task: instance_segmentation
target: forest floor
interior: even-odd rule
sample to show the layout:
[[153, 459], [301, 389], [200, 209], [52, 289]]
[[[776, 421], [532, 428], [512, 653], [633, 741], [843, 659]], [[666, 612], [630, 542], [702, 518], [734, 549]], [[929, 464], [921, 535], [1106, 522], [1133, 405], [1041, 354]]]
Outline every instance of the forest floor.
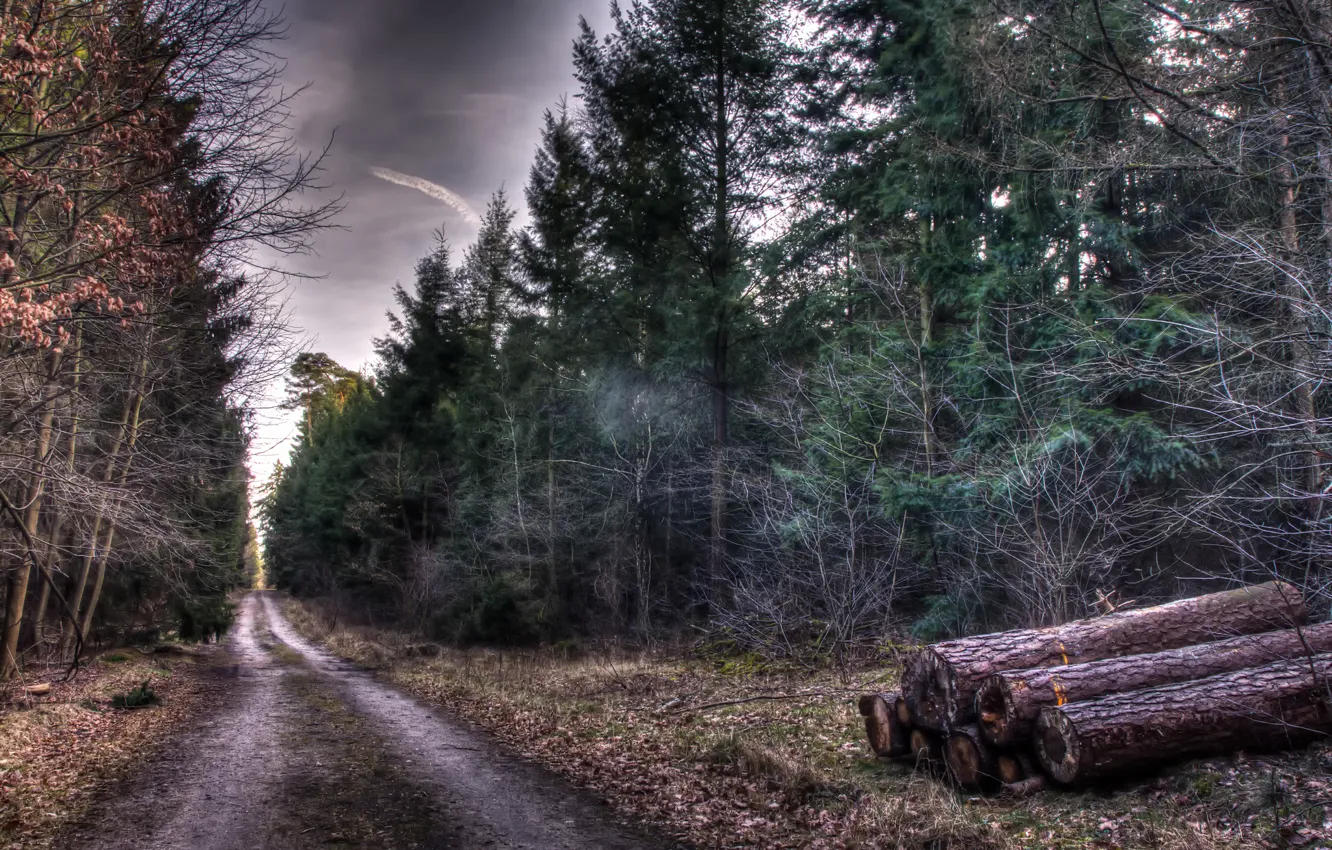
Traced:
[[700, 847], [899, 848], [903, 850], [1008, 850], [1015, 848], [1210, 850], [1225, 848], [1332, 848], [1332, 746], [1273, 756], [1242, 756], [1179, 765], [1151, 779], [1088, 792], [1048, 791], [1020, 801], [963, 796], [927, 775], [871, 757], [855, 702], [860, 692], [891, 689], [896, 671], [882, 667], [849, 672], [767, 665], [752, 657], [705, 659], [609, 650], [572, 657], [552, 651], [461, 651], [420, 643], [400, 632], [345, 626], [317, 604], [290, 601], [285, 605], [289, 621], [308, 638], [377, 673], [380, 678], [475, 723], [514, 749], [605, 798], [626, 816], [640, 819], [682, 842]]
[[[100, 794], [131, 777], [140, 763], [189, 726], [215, 697], [217, 681], [211, 673], [216, 647], [179, 648], [169, 654], [148, 652], [135, 648], [106, 651], [90, 659], [71, 681], [63, 681], [65, 670], [47, 669], [33, 672], [27, 684], [51, 683], [51, 692], [40, 696], [11, 695], [8, 702], [0, 702], [0, 848], [43, 850], [51, 846], [60, 829], [87, 809]], [[115, 708], [113, 701], [148, 681], [160, 702], [139, 710]]]
[[[314, 648], [292, 630], [270, 598], [254, 593], [243, 600], [237, 624], [223, 647], [201, 655], [190, 687], [161, 688], [162, 706], [119, 713], [147, 728], [106, 734], [118, 756], [89, 760], [76, 743], [40, 750], [30, 708], [6, 713], [0, 720], [10, 745], [0, 751], [12, 766], [4, 775], [8, 846], [84, 850], [223, 850], [345, 848], [490, 848], [646, 850], [665, 846], [616, 821], [609, 810], [551, 774], [502, 750], [487, 737], [380, 682], [362, 669]], [[61, 734], [81, 741], [87, 723], [60, 725]]]

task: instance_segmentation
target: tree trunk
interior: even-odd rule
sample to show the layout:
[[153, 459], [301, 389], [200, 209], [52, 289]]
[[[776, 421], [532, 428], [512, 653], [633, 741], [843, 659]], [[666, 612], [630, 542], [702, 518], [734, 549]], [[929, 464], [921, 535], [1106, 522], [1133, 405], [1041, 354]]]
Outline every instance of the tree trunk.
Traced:
[[1001, 782], [1001, 773], [996, 752], [983, 738], [976, 724], [968, 724], [952, 729], [946, 737], [944, 745], [944, 757], [949, 773], [960, 788], [966, 791], [988, 791], [997, 789]]
[[[920, 385], [922, 420], [922, 445], [925, 461], [926, 475], [932, 477], [935, 471], [934, 409], [927, 358], [927, 353], [933, 342], [934, 306], [930, 285], [922, 281], [919, 285], [920, 333], [920, 343], [916, 348]], [[921, 232], [920, 241], [922, 252], [928, 251], [931, 234], [931, 217], [922, 215], [920, 225]]]
[[[85, 636], [90, 633], [92, 622], [101, 593], [110, 554], [113, 548], [117, 529], [117, 522], [114, 516], [108, 526], [106, 541], [99, 552], [94, 584], [83, 616], [82, 632]], [[140, 389], [135, 400], [133, 415], [130, 423], [126, 445], [126, 457], [119, 476], [119, 485], [122, 489], [126, 485], [134, 459], [142, 404], [144, 400], [144, 390], [141, 382]]]
[[94, 615], [104, 584], [106, 570], [110, 552], [114, 545], [117, 526], [114, 519], [108, 526], [105, 544], [98, 552], [93, 583], [88, 602], [84, 608], [80, 628], [83, 635], [89, 635]]
[[726, 523], [726, 451], [729, 439], [728, 427], [729, 411], [728, 389], [725, 378], [726, 360], [726, 349], [719, 330], [714, 365], [714, 380], [712, 391], [714, 435], [712, 453], [711, 520], [709, 555], [709, 579], [712, 585], [711, 591], [721, 605], [725, 587], [727, 530]]
[[921, 649], [908, 658], [902, 676], [903, 692], [914, 726], [942, 732], [975, 719], [974, 695], [985, 679], [996, 673], [1010, 670], [1061, 665], [1170, 649], [1235, 636], [1303, 624], [1307, 612], [1299, 591], [1287, 583], [1274, 582], [1182, 600], [1150, 608], [1120, 612], [1050, 628], [1018, 630], [948, 641]]
[[[50, 353], [47, 377], [43, 385], [43, 407], [38, 426], [38, 440], [34, 451], [32, 472], [27, 489], [23, 523], [26, 539], [33, 539], [37, 533], [43, 494], [48, 473], [46, 465], [58, 393], [58, 379], [62, 354], [57, 350]], [[0, 641], [0, 681], [6, 681], [14, 677], [18, 671], [18, 646], [31, 570], [39, 555], [29, 549], [20, 559], [8, 580], [2, 643]]]
[[1003, 672], [987, 678], [978, 692], [976, 704], [983, 733], [994, 744], [1006, 747], [1026, 743], [1034, 733], [1036, 720], [1043, 708], [1085, 701], [1113, 693], [1120, 693], [1202, 678], [1284, 660], [1296, 659], [1314, 653], [1332, 652], [1332, 622], [1309, 627], [1239, 637], [1154, 653], [1116, 658], [1066, 666]]
[[[1318, 443], [1318, 423], [1314, 395], [1313, 351], [1310, 341], [1315, 335], [1310, 323], [1308, 296], [1294, 275], [1280, 274], [1282, 293], [1285, 300], [1285, 320], [1290, 338], [1290, 363], [1296, 412], [1305, 440], [1302, 453], [1301, 487], [1303, 491], [1306, 514], [1316, 521], [1321, 505], [1319, 482], [1321, 475], [1317, 451]], [[1285, 261], [1293, 267], [1299, 267], [1301, 250], [1296, 210], [1295, 172], [1290, 160], [1290, 138], [1286, 120], [1282, 117], [1280, 139], [1282, 163], [1277, 167], [1277, 177], [1281, 187], [1278, 225]], [[1279, 87], [1284, 100], [1284, 85]]]
[[729, 302], [733, 269], [729, 182], [730, 176], [730, 126], [728, 108], [728, 70], [725, 32], [727, 21], [725, 11], [721, 8], [713, 45], [715, 68], [713, 103], [714, 141], [713, 230], [709, 271], [715, 300], [715, 327], [712, 337], [711, 368], [712, 413], [714, 434], [712, 464], [711, 521], [709, 553], [710, 591], [717, 598], [715, 604], [721, 604], [725, 577], [727, 545], [726, 505], [727, 501], [725, 465], [729, 436]]
[[859, 709], [864, 719], [867, 736], [872, 751], [878, 756], [884, 758], [897, 758], [911, 754], [910, 728], [902, 723], [898, 709], [901, 699], [899, 694], [867, 694], [860, 698]]
[[[65, 470], [71, 479], [76, 471], [77, 441], [80, 421], [76, 405], [76, 398], [80, 387], [82, 370], [82, 327], [80, 323], [75, 335], [71, 390], [68, 400], [69, 427], [68, 431]], [[57, 513], [52, 525], [43, 558], [44, 568], [48, 577], [53, 577], [60, 546], [69, 514], [66, 509]], [[54, 579], [42, 582], [37, 607], [34, 613], [34, 644], [40, 649], [46, 641], [46, 616]]]
[[1332, 674], [1332, 655], [1322, 654], [1307, 659], [1284, 661], [1187, 682], [1120, 694], [1042, 711], [1037, 726], [1036, 744], [1039, 761], [1052, 778], [1064, 784], [1077, 784], [1098, 778], [1126, 775], [1170, 761], [1219, 755], [1236, 750], [1271, 751], [1301, 746], [1332, 733], [1332, 714], [1328, 705], [1328, 676]]
[[[39, 650], [45, 644], [47, 636], [45, 627], [51, 594], [51, 582], [43, 582], [40, 591], [33, 621], [34, 626], [33, 637], [34, 645]], [[43, 559], [43, 567], [49, 575], [53, 575], [66, 520], [66, 513], [61, 512], [56, 518], [47, 543]]]
[[[547, 452], [546, 465], [546, 498], [547, 506], [546, 529], [547, 584], [545, 596], [547, 606], [554, 608], [556, 600], [560, 599], [558, 569], [559, 560], [556, 542], [555, 519], [556, 491], [555, 450], [555, 434], [556, 422], [553, 386], [558, 376], [552, 368], [550, 380], [551, 384], [546, 388], [547, 404], [546, 416], [547, 432], [546, 448]], [[556, 616], [561, 620], [568, 616], [568, 612], [561, 610]]]
[[[89, 538], [89, 545], [82, 558], [75, 586], [69, 600], [68, 618], [62, 630], [59, 652], [61, 657], [68, 659], [76, 634], [86, 634], [86, 630], [79, 627], [82, 602], [98, 551], [98, 544], [105, 519], [105, 509], [99, 509], [95, 515]], [[138, 384], [126, 398], [119, 426], [107, 459], [101, 482], [104, 490], [116, 479], [118, 456], [130, 434], [130, 423], [133, 416], [136, 430], [138, 413], [142, 398], [143, 377], [146, 373], [147, 361], [141, 358]]]

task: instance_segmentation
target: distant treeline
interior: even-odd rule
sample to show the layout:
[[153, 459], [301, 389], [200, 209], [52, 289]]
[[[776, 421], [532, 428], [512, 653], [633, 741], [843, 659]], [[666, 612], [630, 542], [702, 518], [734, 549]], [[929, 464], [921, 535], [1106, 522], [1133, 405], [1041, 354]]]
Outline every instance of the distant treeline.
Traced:
[[766, 653], [843, 653], [901, 629], [925, 639], [1000, 625], [1051, 624], [1126, 600], [1278, 575], [1302, 585], [1324, 610], [1332, 543], [1332, 398], [1332, 12], [1326, 0], [1223, 2], [960, 0], [648, 0], [618, 7], [608, 37], [585, 28], [574, 49], [578, 98], [549, 112], [525, 193], [532, 224], [519, 230], [505, 194], [495, 195], [478, 238], [455, 263], [443, 238], [404, 291], [373, 375], [354, 374], [316, 354], [295, 363], [291, 403], [305, 412], [300, 440], [265, 503], [267, 562], [278, 584], [302, 593], [338, 595], [446, 638], [512, 642], [630, 633], [645, 637], [692, 624]]

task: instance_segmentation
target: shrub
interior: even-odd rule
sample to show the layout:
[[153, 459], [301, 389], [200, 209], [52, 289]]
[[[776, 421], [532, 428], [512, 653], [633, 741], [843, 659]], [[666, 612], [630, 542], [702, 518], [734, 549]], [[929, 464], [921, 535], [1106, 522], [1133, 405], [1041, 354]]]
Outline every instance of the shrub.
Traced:
[[129, 709], [144, 707], [158, 703], [158, 699], [150, 684], [150, 680], [145, 680], [142, 684], [126, 693], [113, 696], [111, 703], [114, 708]]
[[479, 644], [499, 646], [527, 646], [537, 642], [541, 632], [535, 605], [528, 590], [503, 575], [485, 580], [468, 595], [432, 618], [429, 630], [431, 638], [467, 644]]
[[181, 640], [195, 642], [206, 642], [219, 639], [227, 632], [234, 620], [235, 613], [234, 606], [221, 597], [199, 597], [185, 601], [179, 608], [180, 625], [179, 634]]
[[531, 612], [530, 600], [504, 576], [491, 579], [482, 587], [470, 624], [470, 634], [465, 637], [470, 641], [498, 645], [524, 645], [533, 643], [539, 635], [535, 615]]
[[965, 613], [959, 600], [950, 595], [934, 595], [926, 598], [926, 612], [921, 618], [911, 625], [910, 630], [913, 637], [925, 643], [930, 643], [957, 636], [965, 632]]

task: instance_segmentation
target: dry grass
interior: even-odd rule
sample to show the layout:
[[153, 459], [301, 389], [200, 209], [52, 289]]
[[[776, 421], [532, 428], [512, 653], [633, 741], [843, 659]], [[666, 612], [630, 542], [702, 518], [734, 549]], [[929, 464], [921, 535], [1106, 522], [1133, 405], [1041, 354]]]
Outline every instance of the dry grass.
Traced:
[[[84, 809], [100, 784], [125, 777], [152, 746], [186, 727], [200, 707], [203, 683], [197, 673], [198, 659], [192, 656], [162, 657], [144, 655], [132, 649], [105, 653], [91, 662], [72, 683], [54, 683], [50, 695], [37, 698], [16, 698], [0, 707], [0, 848], [35, 850], [53, 846], [62, 827]], [[117, 710], [110, 707], [112, 699], [149, 679], [163, 705], [137, 710]]]
[[[962, 797], [942, 783], [900, 765], [878, 762], [868, 754], [855, 700], [861, 691], [891, 687], [893, 674], [880, 669], [860, 671], [860, 681], [845, 683], [830, 673], [774, 668], [746, 659], [723, 662], [611, 651], [572, 657], [549, 651], [444, 650], [438, 657], [423, 658], [406, 635], [335, 625], [308, 603], [289, 603], [288, 614], [297, 628], [344, 657], [378, 669], [384, 678], [482, 725], [517, 750], [593, 789], [629, 815], [655, 823], [664, 832], [703, 847], [765, 847], [890, 848], [894, 850], [1014, 850], [1020, 848], [1207, 850], [1245, 850], [1262, 847], [1330, 847], [1323, 820], [1332, 815], [1332, 788], [1320, 781], [1332, 765], [1332, 754], [1323, 749], [1293, 756], [1187, 765], [1146, 782], [1085, 793], [1054, 791], [1019, 801]], [[794, 694], [800, 696], [702, 708], [710, 703]]]

